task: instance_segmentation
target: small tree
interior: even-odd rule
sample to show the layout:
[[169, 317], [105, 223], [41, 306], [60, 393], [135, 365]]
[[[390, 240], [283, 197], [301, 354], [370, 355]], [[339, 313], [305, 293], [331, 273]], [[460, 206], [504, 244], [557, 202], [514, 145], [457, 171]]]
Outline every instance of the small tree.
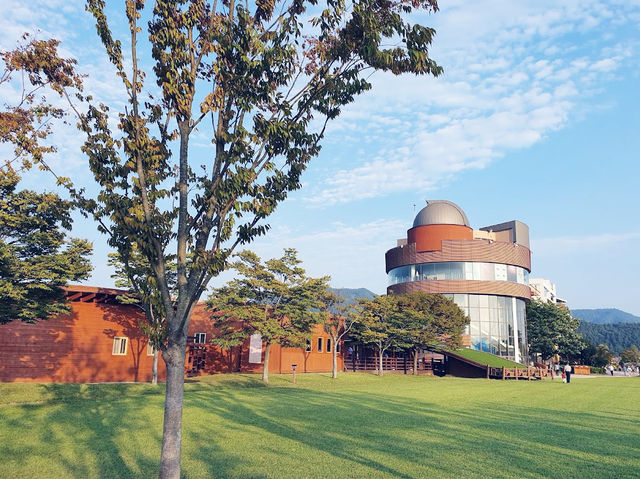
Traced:
[[332, 378], [337, 378], [337, 360], [338, 348], [342, 340], [352, 329], [358, 318], [358, 316], [352, 312], [350, 307], [346, 306], [342, 297], [326, 289], [320, 300], [321, 310], [320, 321], [325, 332], [330, 336], [334, 346], [332, 350]]
[[[58, 195], [18, 189], [20, 178], [16, 168], [28, 169], [34, 165], [47, 169], [45, 156], [56, 149], [46, 142], [52, 131], [52, 120], [64, 118], [64, 111], [51, 105], [41, 94], [49, 89], [61, 94], [64, 88], [82, 89], [81, 79], [74, 71], [75, 61], [60, 58], [57, 51], [58, 41], [37, 41], [25, 36], [23, 45], [14, 50], [0, 54], [4, 69], [0, 77], [0, 88], [5, 89], [20, 75], [21, 92], [16, 98], [15, 104], [3, 104], [0, 113], [0, 143], [13, 146], [13, 156], [4, 160], [0, 166], [0, 324], [16, 320], [33, 322], [71, 311], [62, 288], [70, 282], [86, 279], [91, 271], [90, 256], [93, 248], [89, 241], [67, 237], [64, 231], [71, 228], [73, 203], [62, 199]], [[4, 96], [14, 98], [11, 93]]]
[[208, 307], [216, 314], [213, 318], [217, 326], [223, 329], [227, 336], [232, 333], [238, 321], [242, 321], [242, 329], [245, 335], [260, 334], [265, 345], [262, 380], [268, 382], [269, 363], [271, 347], [275, 343], [287, 347], [300, 347], [305, 344], [314, 325], [318, 323], [320, 313], [314, 310], [320, 306], [319, 299], [322, 293], [327, 287], [328, 277], [316, 279], [307, 277], [294, 249], [285, 249], [282, 258], [267, 260], [264, 264], [255, 253], [248, 251], [238, 253], [239, 260], [232, 265], [239, 277], [229, 282], [226, 286], [213, 291], [208, 300]]
[[378, 359], [377, 375], [383, 375], [383, 355], [390, 348], [396, 345], [405, 346], [405, 341], [407, 334], [400, 326], [397, 313], [398, 301], [398, 296], [380, 295], [371, 300], [367, 299], [359, 299], [354, 313], [355, 317], [354, 332], [355, 338], [364, 344], [369, 344], [374, 346]]
[[567, 359], [579, 356], [584, 346], [582, 336], [576, 332], [581, 320], [571, 317], [570, 311], [566, 307], [549, 302], [534, 300], [527, 304], [527, 335], [530, 351], [534, 353], [539, 353], [545, 361], [557, 354]]
[[417, 368], [418, 354], [421, 350], [439, 345], [454, 348], [460, 347], [462, 333], [465, 327], [469, 323], [469, 319], [454, 301], [440, 294], [431, 294], [423, 292], [418, 292], [398, 297], [398, 313], [404, 325], [402, 329], [406, 332], [405, 342], [413, 357], [413, 375], [417, 374]]
[[622, 351], [620, 355], [621, 361], [625, 364], [638, 364], [640, 361], [640, 351], [636, 345], [633, 345], [628, 348]]
[[611, 363], [612, 358], [613, 360], [613, 355], [606, 344], [601, 344], [596, 347], [595, 353], [592, 358], [592, 364], [597, 367], [603, 367]]

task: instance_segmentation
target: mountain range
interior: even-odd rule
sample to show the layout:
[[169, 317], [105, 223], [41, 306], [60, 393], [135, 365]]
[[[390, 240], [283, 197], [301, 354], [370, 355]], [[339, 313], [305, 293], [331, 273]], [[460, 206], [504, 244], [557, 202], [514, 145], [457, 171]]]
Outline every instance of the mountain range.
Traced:
[[640, 317], [634, 315], [618, 309], [612, 308], [608, 308], [606, 309], [575, 309], [571, 310], [571, 315], [574, 317], [587, 322], [598, 324], [636, 323], [640, 323]]

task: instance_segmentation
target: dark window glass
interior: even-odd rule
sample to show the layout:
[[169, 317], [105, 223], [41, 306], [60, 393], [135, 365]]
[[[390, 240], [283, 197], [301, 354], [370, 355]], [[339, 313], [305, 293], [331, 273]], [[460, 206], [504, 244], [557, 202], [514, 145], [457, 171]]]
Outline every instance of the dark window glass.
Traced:
[[318, 352], [322, 352], [323, 350], [323, 338], [321, 337], [319, 337], [317, 341], [317, 350]]

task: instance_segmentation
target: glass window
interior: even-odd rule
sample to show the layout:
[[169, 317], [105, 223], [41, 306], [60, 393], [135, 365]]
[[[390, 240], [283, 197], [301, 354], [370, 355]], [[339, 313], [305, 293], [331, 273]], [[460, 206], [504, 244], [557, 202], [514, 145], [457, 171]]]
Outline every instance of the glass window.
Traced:
[[466, 294], [454, 294], [454, 298], [453, 299], [456, 304], [463, 310], [467, 308], [468, 306], [468, 295]]
[[518, 267], [516, 270], [517, 282], [521, 284], [524, 284], [524, 271], [523, 269]]
[[478, 307], [479, 305], [479, 298], [478, 300], [479, 295], [471, 294], [468, 295], [469, 299], [469, 307]]
[[459, 280], [464, 279], [464, 263], [460, 262], [451, 262], [453, 263], [449, 263], [449, 270], [450, 268], [449, 278], [453, 280]]
[[489, 307], [494, 309], [498, 308], [498, 297], [494, 295], [490, 295], [489, 298]]
[[477, 280], [479, 280], [481, 276], [481, 268], [480, 263], [473, 263], [473, 272], [472, 279]]
[[423, 266], [424, 275], [425, 279], [432, 280], [437, 279], [435, 275], [434, 267], [432, 263], [428, 263], [424, 265]]
[[488, 308], [489, 306], [489, 300], [488, 295], [478, 295], [479, 307], [484, 308]]
[[331, 352], [332, 342], [333, 341], [329, 338], [327, 338], [326, 341], [326, 352], [329, 353]]
[[194, 343], [201, 344], [207, 343], [206, 342], [206, 333], [202, 332], [198, 332], [200, 333], [195, 333], [194, 339]]
[[494, 265], [491, 263], [479, 263], [480, 265], [480, 277], [476, 279], [486, 281], [493, 281], [494, 279]]
[[322, 352], [323, 350], [323, 338], [321, 337], [320, 336], [317, 340], [317, 352]]
[[312, 348], [312, 345], [311, 340], [306, 340], [306, 347], [305, 351], [307, 352], [311, 352]]
[[516, 282], [517, 278], [516, 267], [512, 265], [507, 265], [507, 280], [511, 282]]
[[114, 339], [112, 351], [112, 355], [126, 355], [127, 351], [127, 347], [128, 339], [127, 337], [114, 337]]
[[494, 270], [495, 280], [498, 281], [507, 281], [507, 266], [503, 264], [495, 264], [494, 266]]
[[464, 271], [465, 269], [464, 278], [467, 280], [473, 280], [473, 263], [467, 262], [465, 263], [464, 264]]

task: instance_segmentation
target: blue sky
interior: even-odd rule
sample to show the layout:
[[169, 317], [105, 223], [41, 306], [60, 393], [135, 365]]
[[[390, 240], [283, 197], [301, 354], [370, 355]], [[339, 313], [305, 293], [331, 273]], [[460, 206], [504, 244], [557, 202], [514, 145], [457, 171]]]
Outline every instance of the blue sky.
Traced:
[[[474, 228], [515, 219], [528, 223], [531, 232], [532, 276], [551, 279], [572, 308], [616, 307], [639, 315], [640, 227], [640, 165], [640, 87], [640, 1], [551, 1], [441, 1], [439, 13], [416, 19], [437, 29], [431, 55], [446, 71], [439, 79], [374, 74], [374, 89], [359, 98], [328, 128], [322, 152], [303, 177], [304, 187], [292, 195], [269, 220], [273, 230], [251, 247], [265, 258], [279, 255], [284, 247], [296, 247], [310, 275], [331, 275], [335, 287], [365, 287], [379, 294], [385, 291], [384, 253], [406, 234], [416, 212], [430, 199], [448, 199], [462, 206]], [[97, 97], [116, 105], [123, 101], [81, 1], [4, 1], [0, 28], [0, 47], [11, 48], [22, 32], [40, 30], [39, 37], [55, 36], [63, 41], [64, 54], [78, 58], [80, 69], [89, 74], [86, 87]], [[61, 129], [56, 139], [61, 151], [51, 162], [58, 171], [90, 186], [88, 166], [78, 150], [81, 139], [72, 129]], [[92, 239], [95, 245], [93, 285], [113, 285], [105, 264], [108, 247], [92, 223], [77, 221], [73, 234]], [[25, 186], [40, 188], [51, 180], [34, 172], [24, 179]], [[196, 149], [196, 155], [206, 155], [204, 131]], [[213, 282], [218, 286], [228, 279], [226, 275]]]

